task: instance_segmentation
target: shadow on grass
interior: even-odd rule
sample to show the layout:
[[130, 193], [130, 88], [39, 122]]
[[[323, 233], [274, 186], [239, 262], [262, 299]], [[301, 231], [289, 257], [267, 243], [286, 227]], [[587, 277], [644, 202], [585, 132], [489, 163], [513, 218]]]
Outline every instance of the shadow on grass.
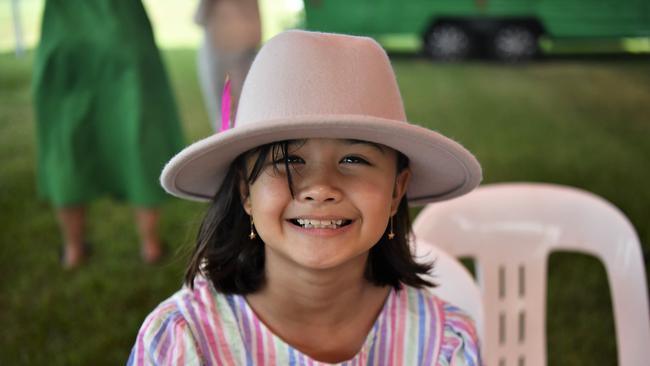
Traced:
[[427, 60], [435, 64], [462, 64], [478, 62], [499, 65], [505, 65], [538, 64], [546, 62], [573, 62], [588, 63], [592, 62], [596, 63], [603, 62], [636, 62], [641, 61], [646, 62], [650, 62], [650, 53], [600, 52], [587, 53], [581, 52], [570, 53], [570, 52], [542, 54], [531, 60], [516, 63], [500, 61], [483, 52], [473, 56], [465, 60], [449, 61], [432, 59], [430, 56], [423, 52], [388, 51], [390, 59], [397, 61]]

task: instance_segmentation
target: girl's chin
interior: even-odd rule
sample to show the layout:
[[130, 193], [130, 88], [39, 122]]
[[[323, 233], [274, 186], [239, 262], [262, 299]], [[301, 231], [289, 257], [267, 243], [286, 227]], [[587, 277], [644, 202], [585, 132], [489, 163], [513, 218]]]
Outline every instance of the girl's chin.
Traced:
[[326, 272], [334, 270], [338, 271], [339, 270], [351, 266], [356, 269], [360, 266], [365, 267], [368, 251], [360, 253], [347, 253], [343, 247], [333, 252], [329, 251], [311, 251], [307, 253], [294, 252], [290, 253], [292, 261], [304, 269], [320, 272]]

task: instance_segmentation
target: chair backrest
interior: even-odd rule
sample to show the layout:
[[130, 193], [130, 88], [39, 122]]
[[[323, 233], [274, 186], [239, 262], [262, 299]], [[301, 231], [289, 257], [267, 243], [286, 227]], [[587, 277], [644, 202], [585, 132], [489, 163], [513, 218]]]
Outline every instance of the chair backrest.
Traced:
[[424, 240], [418, 239], [412, 243], [414, 253], [418, 262], [434, 264], [432, 272], [428, 274], [427, 278], [438, 285], [430, 291], [436, 295], [436, 296], [458, 307], [463, 310], [472, 317], [475, 323], [479, 339], [482, 343], [483, 329], [483, 309], [480, 289], [469, 271], [461, 264], [457, 258], [447, 253], [443, 250]]
[[454, 256], [474, 258], [477, 280], [482, 292], [484, 308], [484, 338], [482, 353], [488, 366], [532, 365], [546, 365], [546, 331], [545, 327], [547, 263], [549, 254], [556, 250], [579, 252], [597, 257], [604, 265], [608, 278], [612, 297], [619, 365], [625, 366], [649, 364], [650, 356], [650, 319], [645, 271], [640, 243], [633, 227], [624, 215], [610, 203], [595, 195], [575, 188], [546, 184], [513, 183], [482, 186], [470, 194], [451, 201], [429, 205], [419, 214], [414, 223], [414, 232], [418, 240], [430, 241]]

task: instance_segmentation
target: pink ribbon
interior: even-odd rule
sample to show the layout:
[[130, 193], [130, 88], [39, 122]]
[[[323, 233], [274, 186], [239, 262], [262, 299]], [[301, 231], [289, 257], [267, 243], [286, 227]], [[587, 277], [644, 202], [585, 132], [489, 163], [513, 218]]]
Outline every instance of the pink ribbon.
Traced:
[[228, 130], [231, 126], [231, 107], [232, 102], [231, 97], [231, 81], [228, 74], [226, 76], [222, 95], [221, 104], [221, 132]]

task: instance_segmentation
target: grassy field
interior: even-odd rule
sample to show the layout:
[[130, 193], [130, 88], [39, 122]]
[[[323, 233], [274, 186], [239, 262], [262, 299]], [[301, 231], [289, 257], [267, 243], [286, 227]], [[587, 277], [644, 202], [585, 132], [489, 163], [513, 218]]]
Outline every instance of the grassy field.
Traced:
[[[394, 62], [410, 119], [450, 135], [471, 149], [483, 164], [486, 183], [509, 181], [538, 181], [571, 185], [593, 191], [619, 206], [637, 228], [647, 254], [650, 242], [650, 192], [648, 188], [650, 152], [650, 64], [647, 58], [553, 59], [515, 67], [488, 63], [436, 64], [413, 57], [396, 57]], [[35, 131], [29, 90], [31, 58], [19, 59], [8, 53], [0, 56], [0, 323], [0, 365], [46, 364], [51, 365], [112, 365], [125, 363], [138, 328], [149, 311], [179, 287], [186, 258], [204, 206], [171, 199], [164, 207], [163, 234], [171, 253], [163, 264], [153, 267], [140, 264], [137, 237], [132, 221], [132, 213], [128, 206], [105, 199], [90, 206], [89, 240], [94, 244], [94, 253], [86, 267], [71, 273], [61, 271], [58, 262], [60, 239], [55, 220], [48, 205], [35, 197]], [[602, 267], [593, 259], [567, 254], [554, 254], [550, 261], [549, 298], [548, 303], [549, 365], [615, 365], [616, 356], [609, 296]], [[165, 52], [187, 135], [191, 141], [210, 133], [195, 75], [194, 51], [172, 50]]]

